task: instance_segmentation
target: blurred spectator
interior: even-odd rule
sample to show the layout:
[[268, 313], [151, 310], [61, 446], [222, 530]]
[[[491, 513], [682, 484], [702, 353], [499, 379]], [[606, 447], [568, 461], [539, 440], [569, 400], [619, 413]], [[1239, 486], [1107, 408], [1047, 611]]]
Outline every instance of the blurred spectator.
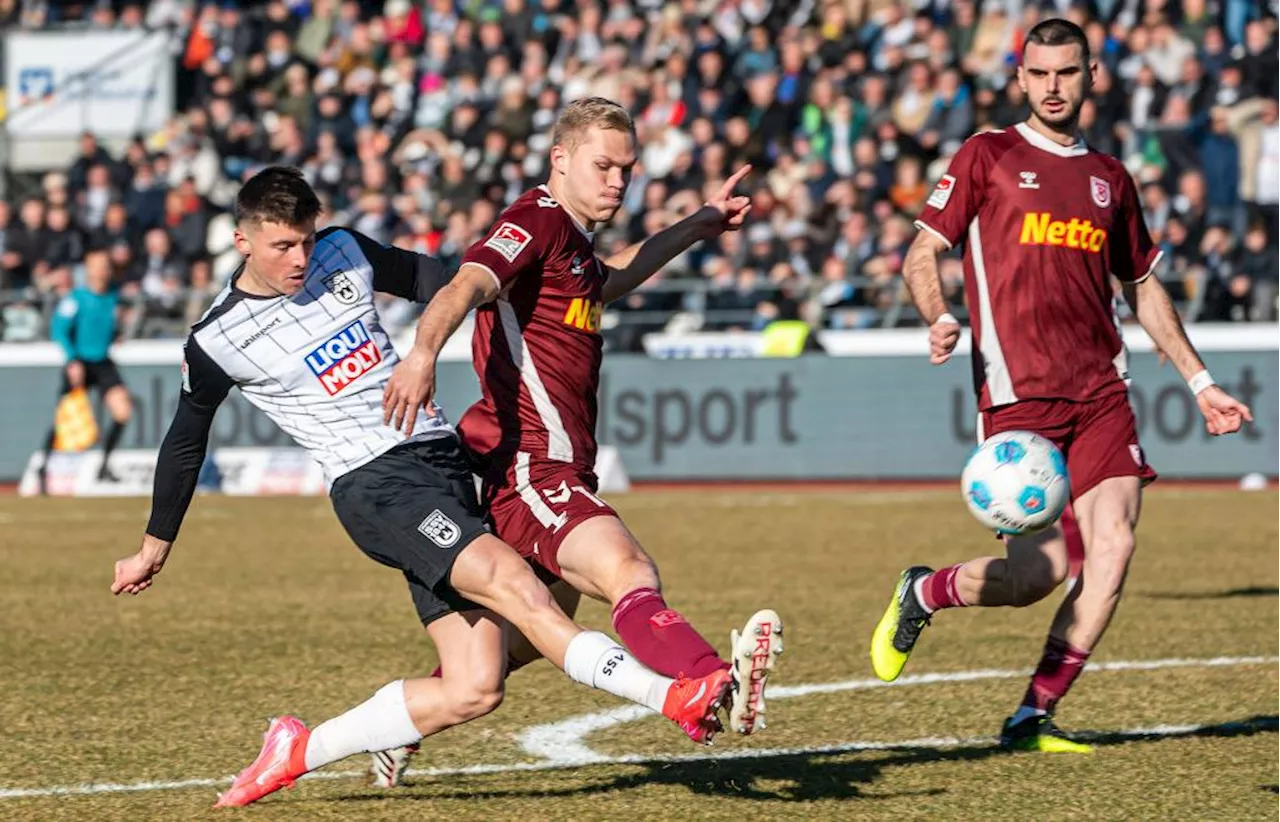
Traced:
[[[1165, 253], [1159, 271], [1190, 318], [1257, 319], [1273, 316], [1280, 173], [1275, 17], [1248, 0], [1070, 3], [820, 0], [786, 3], [751, 0], [322, 0], [251, 3], [0, 3], [5, 22], [33, 29], [53, 25], [171, 27], [177, 37], [178, 113], [161, 133], [140, 135], [116, 156], [91, 133], [82, 134], [74, 160], [0, 206], [0, 287], [21, 338], [44, 303], [76, 284], [88, 249], [104, 248], [135, 307], [126, 334], [176, 335], [235, 266], [227, 213], [239, 182], [266, 163], [300, 166], [329, 209], [324, 220], [349, 224], [377, 239], [439, 255], [452, 264], [488, 227], [502, 204], [545, 179], [550, 126], [563, 102], [588, 94], [609, 95], [630, 108], [638, 123], [640, 161], [616, 224], [599, 228], [600, 247], [635, 241], [694, 210], [712, 186], [749, 161], [753, 213], [744, 231], [695, 248], [605, 317], [607, 344], [639, 350], [643, 333], [668, 326], [747, 329], [790, 316], [842, 329], [916, 323], [898, 279], [914, 216], [961, 143], [977, 130], [1005, 127], [1026, 117], [1026, 103], [1014, 79], [1022, 39], [1048, 6], [1083, 25], [1100, 68], [1092, 97], [1081, 112], [1081, 133], [1094, 148], [1121, 157], [1140, 184], [1148, 224]], [[947, 299], [963, 314], [963, 271], [951, 256], [941, 265]], [[413, 322], [416, 308], [389, 306], [390, 325]]]

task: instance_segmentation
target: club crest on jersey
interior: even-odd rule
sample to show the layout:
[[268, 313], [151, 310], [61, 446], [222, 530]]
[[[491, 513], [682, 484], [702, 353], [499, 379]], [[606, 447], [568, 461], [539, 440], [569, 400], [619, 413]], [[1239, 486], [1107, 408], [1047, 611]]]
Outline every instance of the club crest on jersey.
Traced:
[[510, 263], [530, 244], [532, 237], [530, 233], [521, 227], [509, 222], [503, 222], [485, 242], [484, 246], [494, 250]]
[[927, 204], [939, 210], [943, 210], [946, 206], [954, 190], [956, 179], [954, 176], [945, 173], [939, 180], [930, 196], [928, 197]]
[[330, 275], [322, 280], [323, 285], [341, 303], [345, 305], [353, 305], [358, 301], [360, 292], [356, 284], [350, 277], [347, 272], [340, 271]]
[[337, 394], [364, 374], [371, 370], [382, 361], [382, 353], [370, 336], [363, 323], [357, 319], [310, 352], [305, 359], [308, 366], [330, 396]]
[[1090, 187], [1092, 198], [1096, 205], [1101, 208], [1106, 208], [1110, 206], [1111, 202], [1111, 188], [1108, 181], [1091, 175], [1090, 180]]

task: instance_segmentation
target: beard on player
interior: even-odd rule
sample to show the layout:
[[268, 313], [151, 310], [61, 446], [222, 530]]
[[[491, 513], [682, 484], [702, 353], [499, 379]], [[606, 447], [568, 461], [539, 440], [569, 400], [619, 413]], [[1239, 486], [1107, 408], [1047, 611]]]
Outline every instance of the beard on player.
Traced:
[[1075, 43], [1067, 43], [1051, 45], [1029, 42], [1024, 51], [1022, 64], [1018, 70], [1018, 82], [1027, 99], [1033, 118], [1048, 129], [1063, 135], [1075, 135], [1082, 106], [1091, 89], [1097, 67], [1083, 47]]

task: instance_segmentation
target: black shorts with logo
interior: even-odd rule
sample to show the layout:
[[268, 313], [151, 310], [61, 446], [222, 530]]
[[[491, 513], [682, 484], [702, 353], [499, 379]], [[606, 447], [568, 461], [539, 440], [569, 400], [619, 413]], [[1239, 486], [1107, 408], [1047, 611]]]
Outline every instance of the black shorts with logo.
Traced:
[[337, 479], [329, 493], [339, 520], [358, 547], [373, 560], [404, 572], [420, 620], [426, 624], [450, 613], [480, 608], [454, 591], [448, 581], [455, 559], [469, 543], [490, 530], [477, 496], [473, 476], [455, 435], [402, 444]]

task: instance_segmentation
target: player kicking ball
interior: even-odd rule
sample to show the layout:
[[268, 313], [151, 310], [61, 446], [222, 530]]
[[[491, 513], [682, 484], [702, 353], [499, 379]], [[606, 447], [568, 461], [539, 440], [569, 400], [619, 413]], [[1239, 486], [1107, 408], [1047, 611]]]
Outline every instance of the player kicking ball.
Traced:
[[371, 558], [404, 573], [418, 614], [441, 657], [445, 675], [390, 682], [360, 705], [311, 729], [289, 715], [271, 721], [260, 755], [218, 800], [219, 807], [248, 805], [311, 771], [356, 753], [392, 749], [493, 711], [502, 699], [507, 622], [575, 681], [639, 703], [669, 718], [696, 742], [708, 742], [721, 727], [716, 712], [728, 698], [733, 679], [725, 669], [669, 678], [649, 670], [605, 634], [580, 628], [565, 615], [532, 569], [516, 552], [489, 532], [470, 469], [454, 429], [435, 404], [412, 408], [412, 436], [384, 424], [382, 399], [398, 357], [379, 320], [373, 293], [380, 291], [426, 303], [447, 279], [438, 260], [382, 245], [346, 228], [315, 230], [321, 203], [297, 169], [274, 167], [247, 181], [236, 198], [236, 244], [246, 261], [185, 341], [179, 406], [158, 455], [150, 520], [137, 553], [116, 563], [112, 592], [137, 595], [150, 587], [165, 564], [193, 494], [216, 409], [233, 386], [306, 449], [323, 466], [336, 514], [353, 541]]
[[611, 604], [613, 625], [622, 641], [643, 664], [667, 676], [709, 676], [720, 670], [732, 673], [728, 727], [743, 735], [763, 727], [765, 682], [781, 649], [782, 624], [775, 611], [761, 610], [733, 638], [729, 659], [724, 659], [683, 616], [665, 602], [656, 565], [614, 510], [596, 495], [597, 399], [603, 346], [600, 330], [602, 306], [627, 294], [695, 243], [741, 227], [750, 208], [750, 199], [733, 191], [751, 167], [737, 171], [697, 213], [605, 260], [596, 255], [594, 231], [617, 215], [637, 157], [634, 124], [624, 108], [604, 98], [587, 98], [568, 104], [553, 127], [549, 182], [524, 193], [504, 210], [487, 236], [468, 249], [456, 277], [429, 304], [415, 344], [387, 385], [387, 414], [392, 424], [411, 426], [414, 410], [431, 401], [438, 353], [469, 312], [477, 310], [472, 355], [482, 398], [467, 411], [458, 426], [482, 485], [482, 495], [501, 538], [542, 569], [586, 595]]
[[[1042, 655], [1020, 705], [1003, 725], [999, 744], [1008, 749], [1084, 753], [1091, 748], [1066, 736], [1055, 724], [1054, 713], [1099, 642], [1116, 609], [1133, 552], [1143, 486], [1157, 476], [1144, 459], [1128, 397], [1126, 356], [1115, 314], [1111, 277], [1117, 278], [1138, 321], [1190, 385], [1211, 435], [1230, 434], [1252, 419], [1250, 410], [1216, 385], [1187, 338], [1173, 304], [1154, 271], [1160, 254], [1149, 237], [1134, 183], [1120, 161], [1089, 148], [1078, 134], [1078, 113], [1097, 73], [1083, 31], [1068, 21], [1053, 18], [1033, 27], [1026, 39], [1017, 79], [1030, 104], [1031, 118], [1015, 127], [972, 136], [959, 150], [916, 223], [920, 230], [907, 255], [903, 271], [916, 305], [930, 326], [931, 362], [946, 363], [959, 339], [960, 327], [942, 300], [938, 256], [963, 240], [966, 295], [971, 317], [980, 438], [1011, 430], [1029, 430], [1052, 440], [1066, 456], [1075, 519], [1085, 551], [1079, 576], [1055, 615]], [[1069, 554], [1059, 526], [1042, 533], [1007, 539], [1005, 557], [983, 557], [936, 571], [920, 566], [905, 569], [871, 641], [871, 658], [877, 677], [890, 682], [899, 676], [922, 631], [937, 611], [960, 606], [1028, 606], [1046, 597], [1068, 576]]]

